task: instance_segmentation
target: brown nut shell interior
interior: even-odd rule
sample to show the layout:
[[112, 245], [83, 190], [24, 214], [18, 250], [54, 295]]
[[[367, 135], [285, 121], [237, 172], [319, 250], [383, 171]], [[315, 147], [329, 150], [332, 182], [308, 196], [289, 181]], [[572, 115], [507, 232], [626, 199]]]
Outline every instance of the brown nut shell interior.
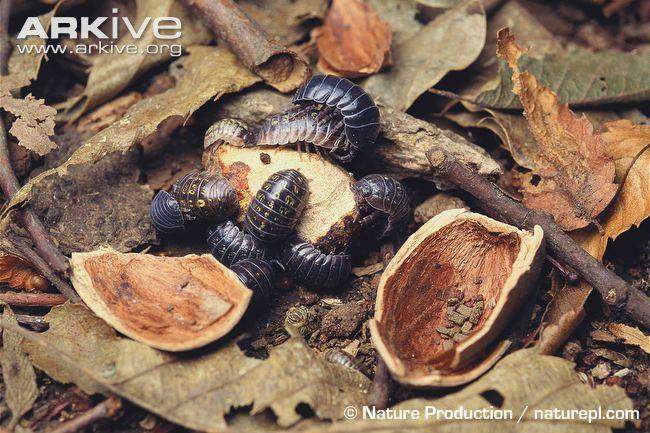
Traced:
[[228, 333], [239, 321], [248, 307], [252, 293], [235, 274], [210, 255], [190, 255], [183, 257], [163, 257], [146, 254], [122, 253], [106, 248], [88, 253], [73, 253], [71, 260], [73, 285], [86, 305], [98, 316], [120, 332], [136, 340], [156, 348], [171, 351], [183, 351], [200, 347], [216, 340]]
[[371, 322], [372, 340], [396, 380], [406, 384], [428, 386], [453, 386], [471, 381], [489, 369], [507, 349], [507, 342], [495, 341], [534, 284], [544, 255], [543, 233], [539, 226], [531, 233], [461, 208], [443, 212], [430, 220], [411, 236], [398, 252], [382, 275], [378, 289], [375, 316]]

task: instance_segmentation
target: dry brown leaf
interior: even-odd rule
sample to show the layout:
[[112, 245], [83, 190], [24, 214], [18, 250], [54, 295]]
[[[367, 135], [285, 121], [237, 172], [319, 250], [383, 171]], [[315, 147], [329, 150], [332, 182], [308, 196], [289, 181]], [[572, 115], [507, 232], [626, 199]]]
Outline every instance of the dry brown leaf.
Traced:
[[356, 267], [352, 268], [352, 274], [358, 277], [366, 276], [368, 275], [372, 275], [381, 271], [385, 268], [383, 262], [379, 262], [368, 266], [360, 267]]
[[[38, 395], [38, 387], [36, 381], [36, 374], [31, 362], [21, 346], [23, 338], [20, 334], [12, 330], [4, 329], [2, 335], [2, 355], [1, 359], [2, 373], [2, 378], [5, 388], [5, 401], [12, 413], [11, 419], [7, 427], [9, 431], [13, 431], [21, 417], [30, 410]], [[9, 307], [5, 305], [1, 320], [18, 326], [14, 315]]]
[[67, 176], [69, 167], [80, 164], [91, 167], [98, 161], [113, 153], [127, 153], [132, 146], [156, 134], [160, 125], [174, 124], [179, 127], [191, 114], [208, 101], [220, 98], [225, 94], [238, 91], [260, 81], [259, 77], [253, 74], [225, 47], [194, 46], [188, 49], [190, 55], [182, 57], [170, 67], [176, 71], [177, 82], [175, 87], [161, 94], [147, 98], [137, 103], [129, 109], [122, 119], [92, 137], [65, 162], [56, 168], [46, 171], [32, 179], [18, 191], [7, 208], [11, 209], [27, 200], [31, 197], [33, 187], [52, 175]]
[[425, 26], [410, 39], [394, 48], [394, 66], [385, 72], [371, 77], [365, 82], [364, 87], [375, 99], [398, 110], [406, 111], [420, 95], [436, 84], [450, 71], [465, 69], [477, 59], [484, 45], [486, 36], [486, 18], [479, 0], [470, 0], [463, 3], [439, 16]]
[[248, 307], [252, 293], [235, 274], [222, 265], [211, 255], [175, 257], [162, 257], [137, 253], [124, 254], [108, 248], [103, 248], [89, 253], [73, 253], [70, 261], [73, 274], [71, 280], [75, 289], [88, 307], [98, 316], [125, 335], [153, 347], [170, 351], [184, 351], [201, 347], [225, 336], [239, 321]]
[[381, 19], [369, 5], [358, 0], [334, 0], [326, 16], [324, 25], [316, 31], [316, 43], [320, 57], [318, 65], [320, 69], [348, 77], [356, 77], [369, 75], [379, 71], [389, 61], [392, 33], [387, 23]]
[[608, 326], [608, 330], [615, 336], [623, 340], [626, 344], [638, 346], [646, 352], [650, 354], [650, 336], [646, 335], [638, 328], [616, 323], [610, 323]]
[[11, 76], [2, 80], [0, 87], [0, 107], [17, 117], [14, 121], [9, 131], [13, 136], [17, 138], [20, 145], [43, 156], [58, 146], [49, 138], [54, 133], [56, 110], [44, 104], [44, 99], [36, 99], [31, 93], [22, 99], [12, 97], [11, 91], [28, 85], [30, 81], [27, 76]]
[[39, 272], [35, 270], [31, 263], [19, 256], [0, 251], [0, 283], [4, 283], [13, 289], [22, 290], [30, 292], [44, 292], [48, 287], [47, 280]]
[[566, 230], [575, 230], [589, 225], [608, 205], [616, 193], [617, 187], [614, 183], [615, 168], [612, 159], [605, 153], [602, 137], [594, 134], [592, 125], [585, 116], [579, 118], [564, 104], [560, 104], [556, 95], [547, 87], [540, 84], [530, 72], [519, 70], [518, 60], [525, 52], [506, 27], [499, 32], [497, 44], [497, 55], [508, 62], [513, 71], [514, 93], [519, 96], [531, 131], [538, 145], [532, 171], [523, 175], [524, 204], [531, 208], [551, 213], [559, 225]]
[[369, 403], [370, 381], [358, 371], [329, 362], [317, 356], [302, 339], [293, 338], [272, 350], [268, 359], [261, 360], [245, 356], [234, 341], [221, 345], [212, 346], [191, 355], [166, 353], [117, 335], [114, 330], [84, 306], [66, 304], [52, 309], [46, 318], [50, 325], [49, 330], [39, 335], [11, 325], [25, 337], [23, 346], [36, 366], [61, 383], [75, 383], [86, 393], [113, 392], [170, 421], [195, 430], [214, 432], [224, 432], [227, 426], [225, 417], [233, 407], [240, 408], [251, 405], [251, 414], [258, 414], [270, 409], [276, 417], [276, 422], [284, 427], [292, 425], [302, 418], [295, 408], [302, 403], [309, 405], [317, 417], [323, 419], [340, 419], [343, 415], [343, 409], [350, 404], [358, 408]]

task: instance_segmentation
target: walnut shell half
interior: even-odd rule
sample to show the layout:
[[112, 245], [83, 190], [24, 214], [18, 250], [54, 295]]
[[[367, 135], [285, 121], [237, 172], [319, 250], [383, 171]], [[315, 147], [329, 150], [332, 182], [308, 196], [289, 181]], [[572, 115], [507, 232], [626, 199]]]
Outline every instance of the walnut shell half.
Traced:
[[190, 255], [182, 257], [163, 257], [146, 254], [130, 253], [126, 254], [107, 248], [87, 253], [72, 253], [71, 263], [73, 274], [71, 280], [80, 297], [93, 312], [121, 333], [152, 347], [169, 351], [183, 351], [201, 347], [226, 335], [239, 321], [248, 307], [252, 291], [242, 284], [236, 274], [221, 264], [211, 255]]
[[496, 341], [513, 315], [534, 286], [544, 257], [543, 230], [537, 225], [532, 233], [463, 209], [453, 209], [441, 213], [430, 220], [408, 239], [385, 270], [379, 284], [374, 318], [370, 323], [372, 341], [397, 382], [410, 385], [443, 387], [460, 385], [475, 379], [489, 369], [507, 349], [508, 341]]

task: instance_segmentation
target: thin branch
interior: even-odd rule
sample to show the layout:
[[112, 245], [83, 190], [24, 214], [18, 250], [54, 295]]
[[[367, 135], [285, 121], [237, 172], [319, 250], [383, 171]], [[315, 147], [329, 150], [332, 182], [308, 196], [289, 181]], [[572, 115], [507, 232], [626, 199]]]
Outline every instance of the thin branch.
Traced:
[[104, 401], [88, 411], [77, 417], [60, 425], [54, 429], [49, 431], [48, 433], [76, 433], [92, 425], [98, 421], [115, 417], [123, 405], [121, 401], [117, 396], [111, 396]]
[[497, 215], [503, 220], [516, 226], [531, 229], [537, 224], [543, 229], [548, 249], [557, 258], [572, 268], [602, 296], [606, 303], [615, 308], [626, 312], [642, 326], [650, 327], [650, 298], [630, 285], [613, 272], [608, 269], [597, 259], [590, 255], [556, 224], [550, 215], [532, 210], [508, 197], [497, 186], [459, 162], [455, 158], [439, 148], [434, 147], [428, 151], [427, 155], [435, 176], [441, 177], [474, 196], [483, 208]]
[[4, 292], [0, 294], [0, 302], [2, 302], [12, 306], [27, 307], [51, 307], [65, 303], [67, 301], [66, 297], [60, 294], [40, 293], [12, 292]]
[[[34, 212], [29, 209], [18, 210], [21, 223], [29, 233], [39, 254], [53, 270], [63, 275], [67, 273], [69, 266], [68, 262], [54, 244], [48, 232]], [[7, 200], [11, 199], [19, 189], [20, 185], [11, 165], [7, 140], [7, 134], [4, 121], [0, 116], [0, 185]], [[8, 59], [11, 48], [8, 29], [11, 6], [11, 0], [0, 0], [0, 74], [4, 76], [8, 73]], [[78, 298], [71, 288], [68, 290], [64, 289], [66, 295], [73, 301], [78, 301]], [[55, 284], [60, 290], [63, 285]]]

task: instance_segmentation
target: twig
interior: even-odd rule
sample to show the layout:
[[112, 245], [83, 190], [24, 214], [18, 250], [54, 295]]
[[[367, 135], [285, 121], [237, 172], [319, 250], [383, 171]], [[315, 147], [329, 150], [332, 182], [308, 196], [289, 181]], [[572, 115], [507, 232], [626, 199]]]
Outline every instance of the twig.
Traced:
[[601, 262], [589, 254], [583, 249], [555, 223], [550, 215], [532, 210], [508, 197], [495, 185], [474, 172], [441, 149], [433, 146], [426, 154], [435, 175], [447, 180], [474, 196], [485, 209], [495, 212], [503, 220], [513, 225], [529, 229], [538, 224], [543, 229], [548, 249], [554, 256], [573, 268], [581, 277], [600, 293], [605, 302], [615, 308], [625, 311], [642, 326], [650, 327], [650, 298], [627, 284], [623, 279], [603, 266]]
[[14, 316], [16, 320], [19, 324], [27, 327], [37, 332], [41, 332], [47, 329], [49, 325], [45, 318], [41, 316], [35, 316], [23, 314], [15, 314]]
[[120, 399], [115, 396], [111, 396], [104, 401], [88, 411], [77, 417], [60, 425], [54, 429], [49, 431], [49, 433], [76, 433], [90, 426], [96, 422], [102, 420], [112, 418], [116, 415], [121, 408], [122, 404]]
[[[29, 233], [39, 254], [55, 272], [65, 274], [69, 267], [68, 262], [55, 246], [49, 234], [34, 212], [29, 209], [21, 209], [18, 214], [25, 228]], [[7, 135], [4, 121], [0, 116], [0, 185], [7, 200], [11, 199], [19, 189], [20, 185], [11, 165], [7, 141]], [[8, 27], [11, 8], [11, 0], [0, 0], [0, 75], [6, 75], [8, 71], [8, 60], [10, 49]], [[78, 298], [71, 289], [64, 294], [76, 301]]]
[[[389, 397], [392, 381], [388, 368], [382, 358], [378, 356], [375, 371], [370, 398], [370, 404], [379, 409], [385, 409], [388, 405]], [[392, 240], [382, 245], [380, 252], [385, 269], [395, 255], [396, 247], [400, 243], [399, 240]]]
[[221, 39], [226, 41], [245, 66], [260, 76], [277, 89], [283, 92], [291, 91], [301, 84], [309, 75], [310, 69], [306, 62], [295, 53], [278, 43], [264, 31], [261, 27], [241, 10], [233, 0], [182, 0], [184, 4], [195, 9], [215, 34]]
[[0, 293], [0, 301], [12, 306], [27, 307], [50, 307], [60, 305], [66, 302], [67, 298], [61, 294], [41, 293], [9, 292]]

